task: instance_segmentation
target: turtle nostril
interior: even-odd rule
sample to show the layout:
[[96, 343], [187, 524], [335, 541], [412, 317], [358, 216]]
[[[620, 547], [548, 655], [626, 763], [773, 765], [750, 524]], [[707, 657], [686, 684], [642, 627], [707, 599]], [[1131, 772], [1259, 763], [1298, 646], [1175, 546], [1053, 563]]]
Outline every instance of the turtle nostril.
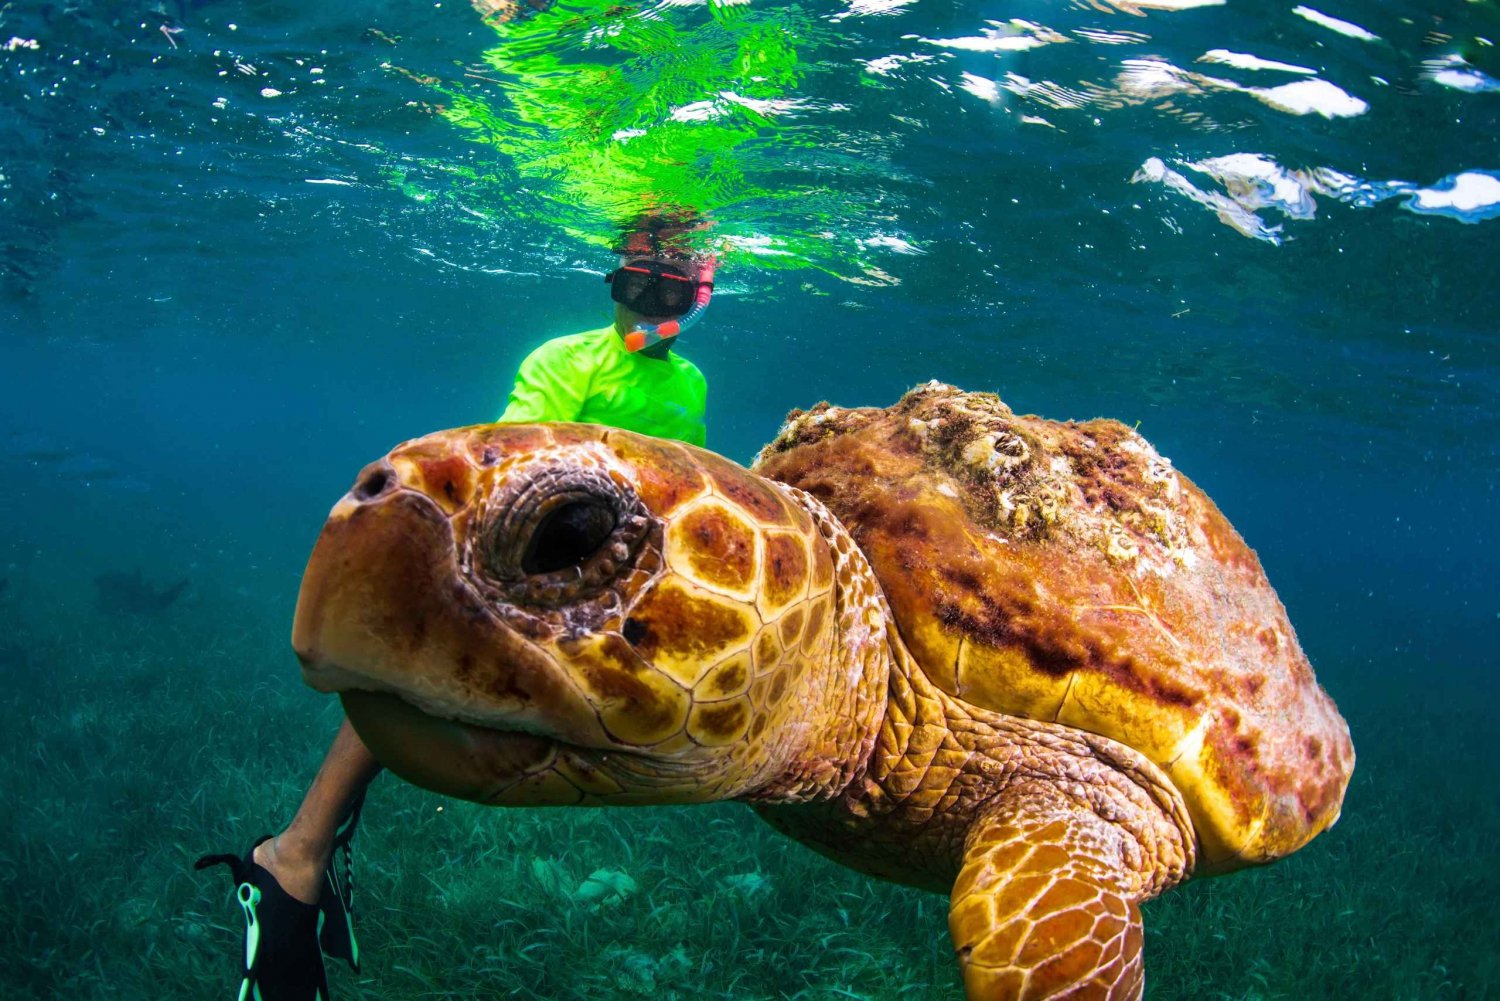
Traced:
[[367, 501], [375, 498], [386, 492], [392, 485], [392, 476], [390, 471], [383, 467], [377, 466], [363, 474], [358, 480], [352, 492], [355, 499], [361, 501]]

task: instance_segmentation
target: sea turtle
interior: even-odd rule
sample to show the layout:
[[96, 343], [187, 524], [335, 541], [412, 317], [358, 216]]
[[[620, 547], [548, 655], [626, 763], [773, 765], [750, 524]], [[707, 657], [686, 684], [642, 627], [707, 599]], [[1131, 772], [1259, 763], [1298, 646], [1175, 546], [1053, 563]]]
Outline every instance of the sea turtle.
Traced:
[[292, 638], [312, 687], [340, 694], [348, 716], [376, 757], [411, 782], [490, 804], [665, 803], [742, 799], [780, 830], [847, 865], [879, 877], [951, 893], [950, 926], [969, 998], [1138, 998], [1143, 988], [1141, 902], [1196, 874], [1221, 872], [1286, 856], [1335, 821], [1354, 762], [1347, 726], [1317, 682], [1258, 560], [1213, 504], [1134, 431], [1114, 421], [1057, 422], [1015, 415], [996, 397], [928, 383], [887, 409], [819, 407], [794, 414], [750, 470], [693, 447], [592, 425], [484, 425], [408, 441], [363, 471], [329, 517], [305, 574]]

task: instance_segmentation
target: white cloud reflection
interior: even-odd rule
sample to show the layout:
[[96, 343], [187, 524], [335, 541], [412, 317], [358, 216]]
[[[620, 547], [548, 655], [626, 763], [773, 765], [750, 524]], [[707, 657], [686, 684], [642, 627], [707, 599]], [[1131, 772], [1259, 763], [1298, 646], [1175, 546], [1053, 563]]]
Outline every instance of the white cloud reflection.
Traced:
[[1446, 178], [1429, 188], [1416, 189], [1402, 206], [1413, 212], [1445, 216], [1470, 224], [1500, 216], [1500, 173], [1488, 171], [1466, 171]]
[[1422, 76], [1445, 87], [1471, 93], [1490, 92], [1500, 90], [1500, 81], [1473, 67], [1461, 56], [1454, 54], [1443, 57], [1424, 61]]
[[1248, 237], [1277, 245], [1282, 244], [1281, 225], [1267, 224], [1252, 208], [1229, 194], [1203, 190], [1181, 173], [1168, 167], [1160, 158], [1150, 157], [1131, 178], [1133, 183], [1153, 182], [1162, 184], [1168, 190], [1210, 210], [1226, 225]]
[[991, 103], [999, 103], [1001, 99], [999, 87], [995, 81], [969, 72], [964, 72], [960, 85], [962, 89], [978, 97]]
[[1279, 111], [1296, 115], [1319, 114], [1326, 118], [1358, 116], [1368, 110], [1368, 104], [1328, 81], [1314, 78], [1267, 88], [1246, 86], [1234, 81], [1189, 71], [1157, 58], [1124, 60], [1116, 84], [1121, 94], [1139, 101], [1152, 100], [1176, 94], [1194, 94], [1212, 91], [1236, 92], [1246, 94]]
[[931, 62], [937, 57], [930, 55], [910, 55], [892, 54], [860, 62], [866, 71], [878, 76], [891, 76], [904, 65], [911, 64], [919, 64]]
[[848, 0], [846, 10], [831, 17], [829, 21], [838, 22], [850, 17], [861, 16], [881, 16], [899, 14], [907, 7], [916, 2], [916, 0]]
[[1379, 37], [1360, 26], [1328, 15], [1309, 7], [1299, 5], [1293, 9], [1293, 13], [1313, 23], [1337, 33], [1364, 41], [1378, 41]]
[[1207, 6], [1223, 6], [1228, 0], [1107, 0], [1110, 5], [1123, 12], [1143, 17], [1147, 11], [1153, 10], [1166, 12], [1187, 10]]
[[1182, 169], [1206, 176], [1223, 190], [1215, 190], [1195, 184], [1186, 174], [1167, 165], [1161, 158], [1151, 156], [1131, 178], [1133, 183], [1159, 183], [1169, 191], [1213, 212], [1219, 221], [1247, 237], [1276, 245], [1283, 243], [1282, 225], [1268, 222], [1261, 213], [1270, 209], [1291, 220], [1311, 220], [1316, 214], [1316, 195], [1358, 208], [1367, 208], [1391, 199], [1401, 199], [1401, 208], [1420, 214], [1443, 216], [1469, 224], [1500, 217], [1500, 171], [1472, 170], [1450, 175], [1426, 188], [1404, 181], [1371, 182], [1327, 167], [1299, 170], [1286, 169], [1264, 154], [1240, 153], [1197, 161], [1179, 161]]
[[1294, 82], [1270, 88], [1238, 88], [1274, 109], [1297, 115], [1318, 114], [1326, 118], [1351, 117], [1363, 114], [1369, 108], [1366, 102], [1349, 94], [1333, 84], [1320, 78]]
[[1221, 64], [1248, 70], [1269, 70], [1308, 75], [1315, 73], [1314, 69], [1272, 60], [1263, 59], [1251, 54], [1235, 52], [1225, 49], [1213, 49], [1198, 58], [1198, 62]]
[[957, 50], [981, 52], [1018, 52], [1053, 44], [1072, 41], [1066, 36], [1045, 26], [1020, 19], [1012, 19], [1007, 22], [990, 21], [979, 35], [944, 39], [923, 38], [919, 40], [929, 45]]

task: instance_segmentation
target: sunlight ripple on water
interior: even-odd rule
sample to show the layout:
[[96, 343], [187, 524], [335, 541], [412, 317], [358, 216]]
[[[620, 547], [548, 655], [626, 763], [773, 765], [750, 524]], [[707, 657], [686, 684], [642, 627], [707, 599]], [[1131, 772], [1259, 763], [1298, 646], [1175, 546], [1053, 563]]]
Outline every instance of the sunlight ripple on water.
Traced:
[[[1303, 221], [1314, 193], [1363, 209], [1394, 199], [1409, 210], [1473, 223], [1495, 216], [1494, 163], [1450, 161], [1433, 173], [1425, 155], [1401, 180], [1359, 177], [1367, 155], [1346, 126], [1310, 131], [1295, 122], [1309, 115], [1333, 121], [1415, 113], [1439, 100], [1485, 100], [1496, 79], [1470, 60], [1488, 58], [1489, 40], [1450, 18], [1429, 32], [1426, 19], [1383, 13], [1377, 30], [1302, 5], [1257, 20], [1198, 3], [1119, 3], [1117, 13], [1078, 7], [1035, 7], [1028, 18], [994, 19], [978, 4], [957, 4], [934, 24], [930, 4], [855, 1], [773, 7], [675, 2], [630, 8], [579, 1], [516, 17], [507, 3], [478, 2], [476, 11], [408, 14], [390, 6], [336, 15], [306, 12], [296, 37], [246, 3], [188, 9], [122, 27], [45, 4], [40, 18], [6, 9], [3, 83], [23, 118], [0, 190], [31, 238], [9, 234], [12, 243], [45, 244], [45, 220], [70, 212], [67, 170], [56, 170], [53, 139], [92, 135], [73, 162], [129, 157], [192, 156], [192, 142], [238, 141], [234, 162], [209, 169], [251, 180], [294, 172], [311, 184], [360, 187], [392, 196], [348, 203], [342, 210], [379, 226], [413, 207], [446, 216], [453, 245], [437, 256], [460, 267], [483, 266], [498, 253], [563, 260], [569, 240], [604, 246], [638, 213], [666, 209], [710, 215], [718, 238], [772, 268], [812, 267], [859, 284], [897, 282], [883, 235], [920, 250], [965, 211], [909, 168], [914, 150], [960, 144], [975, 128], [1029, 158], [1063, 152], [1082, 130], [1100, 135], [1094, 197], [1125, 208], [1131, 178], [1163, 179], [1166, 197], [1208, 206], [1235, 232], [1274, 244], [1283, 236], [1255, 214], [1268, 206]], [[170, 93], [169, 111], [126, 102], [118, 85], [128, 77]], [[1464, 125], [1434, 125], [1433, 147], [1460, 153]], [[8, 266], [20, 281], [42, 248], [27, 246]], [[298, 45], [292, 37], [338, 39], [336, 49]], [[511, 238], [519, 226], [537, 233], [526, 250]], [[426, 39], [436, 28], [453, 38], [439, 49]], [[1217, 187], [1200, 189], [1183, 172], [1199, 173]], [[188, 197], [233, 198], [211, 186]], [[1142, 154], [1138, 134], [1149, 125], [1152, 148]], [[298, 195], [259, 194], [264, 206]], [[1298, 183], [1302, 195], [1264, 194]]]

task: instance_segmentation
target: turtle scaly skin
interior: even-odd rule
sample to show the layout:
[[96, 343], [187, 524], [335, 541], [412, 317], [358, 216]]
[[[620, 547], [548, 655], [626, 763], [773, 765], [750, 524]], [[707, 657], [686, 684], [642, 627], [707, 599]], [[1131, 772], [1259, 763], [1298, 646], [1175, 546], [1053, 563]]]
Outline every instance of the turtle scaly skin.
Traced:
[[413, 783], [488, 804], [659, 803], [739, 798], [784, 832], [856, 870], [951, 894], [950, 927], [970, 998], [1139, 998], [1143, 983], [1140, 903], [1194, 874], [1268, 861], [1298, 847], [1335, 820], [1353, 760], [1346, 726], [1316, 682], [1256, 559], [1210, 502], [1137, 436], [1112, 421], [1073, 425], [1016, 417], [996, 398], [929, 383], [887, 410], [819, 408], [794, 417], [751, 472], [693, 447], [588, 425], [485, 425], [417, 438], [366, 469], [330, 515], [305, 574], [293, 636], [309, 684], [340, 695], [350, 720], [377, 758]]

